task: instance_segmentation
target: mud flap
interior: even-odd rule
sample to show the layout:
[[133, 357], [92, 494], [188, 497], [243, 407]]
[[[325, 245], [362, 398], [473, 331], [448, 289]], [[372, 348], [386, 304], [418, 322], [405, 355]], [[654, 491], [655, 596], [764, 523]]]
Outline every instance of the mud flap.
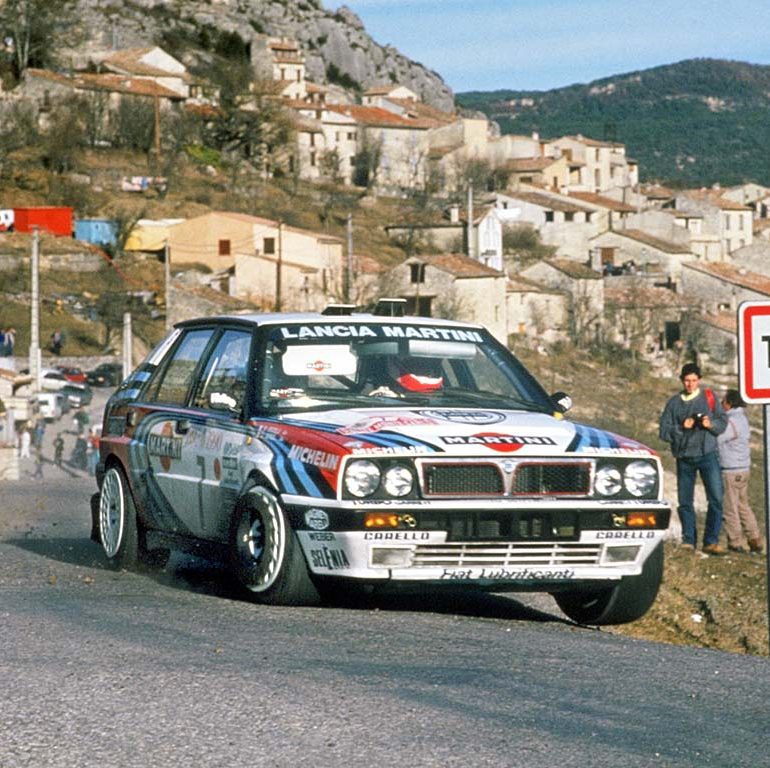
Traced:
[[90, 500], [91, 516], [91, 528], [90, 539], [96, 543], [100, 543], [99, 526], [99, 516], [100, 494], [101, 493], [97, 492], [92, 495]]

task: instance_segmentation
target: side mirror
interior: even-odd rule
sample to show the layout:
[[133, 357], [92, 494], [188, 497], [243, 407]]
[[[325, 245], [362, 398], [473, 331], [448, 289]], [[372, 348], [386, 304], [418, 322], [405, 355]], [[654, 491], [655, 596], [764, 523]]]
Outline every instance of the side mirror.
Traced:
[[555, 410], [559, 413], [565, 413], [572, 407], [573, 403], [572, 399], [566, 392], [559, 391], [550, 395], [550, 398]]

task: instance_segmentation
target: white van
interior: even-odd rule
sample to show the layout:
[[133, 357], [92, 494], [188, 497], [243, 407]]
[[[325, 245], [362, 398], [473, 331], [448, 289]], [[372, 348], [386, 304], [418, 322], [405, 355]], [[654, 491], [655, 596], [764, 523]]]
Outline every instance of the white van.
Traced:
[[66, 398], [59, 393], [55, 392], [42, 392], [37, 395], [37, 402], [39, 413], [46, 421], [50, 422], [58, 420], [64, 412], [62, 406]]

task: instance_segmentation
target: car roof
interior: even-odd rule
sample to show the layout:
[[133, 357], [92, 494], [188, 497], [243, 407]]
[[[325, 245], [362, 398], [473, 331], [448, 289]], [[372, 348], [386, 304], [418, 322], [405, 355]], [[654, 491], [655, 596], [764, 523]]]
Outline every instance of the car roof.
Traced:
[[252, 313], [212, 316], [192, 319], [179, 322], [174, 327], [183, 328], [198, 325], [207, 325], [225, 323], [261, 326], [291, 323], [331, 323], [362, 322], [382, 323], [390, 325], [424, 325], [433, 326], [437, 325], [470, 328], [483, 328], [480, 324], [440, 318], [409, 316], [392, 316], [369, 313], [363, 313], [326, 314], [319, 312], [293, 312], [291, 313]]

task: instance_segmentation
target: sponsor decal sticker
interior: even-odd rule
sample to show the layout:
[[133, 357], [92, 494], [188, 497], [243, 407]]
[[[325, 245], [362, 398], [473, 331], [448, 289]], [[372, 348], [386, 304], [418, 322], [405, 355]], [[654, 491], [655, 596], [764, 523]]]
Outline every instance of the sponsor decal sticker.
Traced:
[[350, 563], [344, 550], [324, 546], [316, 549], [310, 549], [310, 556], [313, 567], [329, 570], [335, 570], [346, 569], [350, 567]]
[[339, 463], [339, 456], [321, 450], [299, 445], [292, 445], [288, 452], [288, 458], [318, 467], [322, 469], [335, 470]]
[[489, 425], [502, 422], [506, 418], [505, 414], [491, 411], [471, 410], [423, 410], [416, 412], [426, 417], [457, 423], [480, 425]]
[[574, 578], [576, 572], [570, 568], [558, 569], [536, 569], [524, 568], [520, 570], [501, 567], [485, 567], [478, 569], [444, 569], [441, 580], [460, 580], [465, 581], [472, 580], [537, 581], [570, 580]]
[[[317, 531], [325, 530], [329, 525], [329, 519], [328, 515], [324, 510], [316, 508], [306, 510], [304, 517], [306, 525], [310, 528]], [[311, 534], [311, 538], [315, 540], [315, 536]], [[329, 534], [328, 535], [333, 538], [333, 535]]]
[[482, 445], [499, 452], [515, 452], [526, 445], [545, 446], [557, 445], [552, 438], [545, 436], [520, 436], [489, 432], [484, 432], [468, 436], [440, 436], [441, 441], [449, 445]]
[[436, 425], [438, 423], [435, 419], [422, 416], [376, 416], [364, 419], [348, 426], [338, 428], [337, 432], [345, 435], [375, 433], [384, 430], [392, 430], [404, 427]]
[[147, 450], [150, 455], [154, 455], [160, 457], [160, 462], [163, 469], [167, 472], [170, 470], [172, 459], [181, 459], [183, 439], [175, 436], [171, 422], [165, 422], [160, 433], [149, 434], [147, 440]]

